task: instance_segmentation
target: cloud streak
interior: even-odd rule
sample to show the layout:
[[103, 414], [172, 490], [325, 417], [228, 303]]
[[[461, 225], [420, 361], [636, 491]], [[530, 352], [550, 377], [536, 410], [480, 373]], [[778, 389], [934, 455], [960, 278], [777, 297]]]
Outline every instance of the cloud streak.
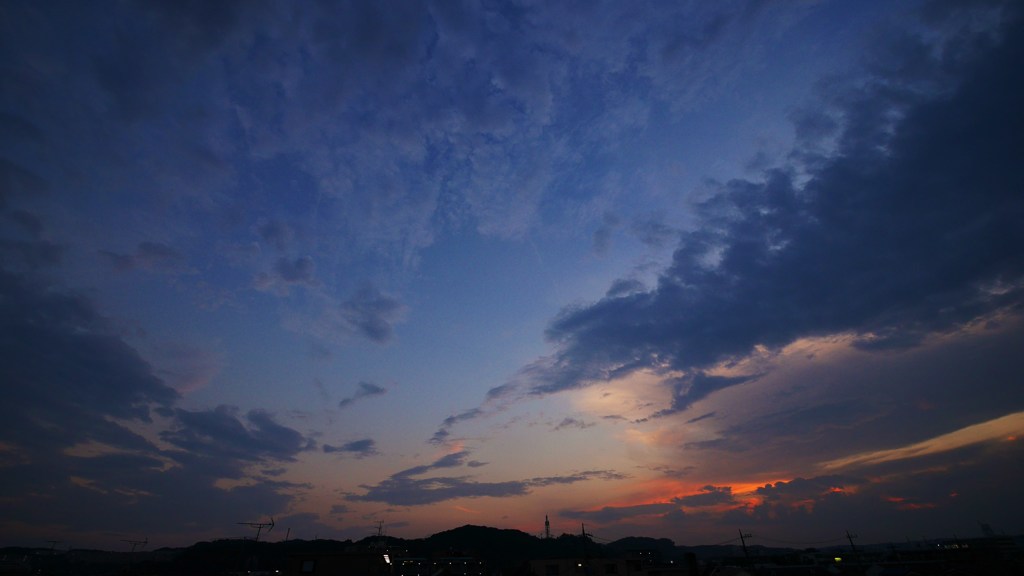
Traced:
[[950, 451], [985, 442], [1002, 441], [1024, 437], [1024, 412], [1016, 412], [995, 419], [965, 427], [958, 430], [919, 442], [897, 448], [873, 451], [855, 454], [823, 463], [824, 469], [837, 469], [865, 467], [893, 461], [923, 457]]
[[350, 406], [354, 403], [366, 398], [382, 395], [387, 393], [387, 389], [372, 383], [363, 381], [359, 383], [356, 391], [352, 396], [342, 399], [338, 404], [339, 408], [345, 408]]
[[478, 481], [467, 475], [420, 477], [430, 472], [467, 466], [477, 469], [485, 464], [475, 461], [467, 461], [470, 452], [463, 450], [442, 456], [430, 464], [413, 467], [397, 472], [378, 484], [361, 486], [366, 491], [361, 494], [351, 494], [346, 497], [352, 501], [381, 502], [398, 506], [420, 506], [464, 498], [475, 498], [484, 497], [503, 498], [523, 496], [538, 488], [573, 484], [593, 480], [620, 480], [626, 477], [614, 471], [592, 470], [563, 475], [517, 480], [492, 482]]
[[337, 453], [346, 454], [350, 454], [358, 458], [363, 458], [380, 454], [376, 448], [376, 442], [372, 439], [360, 439], [337, 446], [326, 444], [323, 445], [322, 449], [324, 453], [332, 454]]

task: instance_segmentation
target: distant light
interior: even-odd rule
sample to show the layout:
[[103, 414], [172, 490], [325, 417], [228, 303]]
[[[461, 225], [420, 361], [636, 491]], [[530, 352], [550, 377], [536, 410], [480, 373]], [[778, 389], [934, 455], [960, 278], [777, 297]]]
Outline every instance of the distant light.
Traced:
[[837, 564], [838, 563], [842, 562], [842, 558], [837, 556], [837, 557], [834, 558], [834, 560]]
[[390, 565], [392, 563], [388, 554], [384, 554], [383, 557], [385, 562]]

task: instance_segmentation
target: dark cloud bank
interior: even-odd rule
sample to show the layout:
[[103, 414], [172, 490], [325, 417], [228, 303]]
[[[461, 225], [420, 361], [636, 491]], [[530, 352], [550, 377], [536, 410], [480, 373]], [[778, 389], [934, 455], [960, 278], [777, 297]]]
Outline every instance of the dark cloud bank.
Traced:
[[[548, 327], [547, 335], [560, 351], [519, 374], [533, 394], [553, 393], [644, 368], [687, 371], [685, 381], [676, 382], [674, 403], [656, 415], [681, 411], [714, 391], [746, 381], [705, 376], [700, 370], [721, 361], [746, 355], [759, 345], [777, 349], [799, 338], [847, 332], [858, 336], [861, 348], [878, 350], [913, 347], [927, 334], [951, 330], [998, 310], [1019, 313], [1024, 283], [1024, 130], [1022, 45], [1018, 19], [1010, 19], [998, 33], [966, 35], [941, 47], [934, 56], [913, 60], [915, 74], [909, 81], [897, 72], [877, 74], [827, 109], [844, 125], [831, 152], [825, 154], [808, 144], [793, 151], [791, 164], [765, 172], [762, 181], [735, 180], [722, 184], [717, 193], [697, 207], [705, 224], [684, 234], [671, 262], [651, 291], [621, 293], [615, 290], [597, 303], [565, 309]], [[908, 57], [892, 52], [877, 56], [898, 72]], [[923, 43], [911, 54], [929, 53]], [[496, 388], [498, 396], [511, 387]]]
[[[90, 299], [0, 271], [0, 388], [4, 400], [0, 405], [0, 460], [4, 468], [2, 492], [17, 497], [3, 499], [0, 529], [7, 539], [41, 538], [50, 535], [112, 531], [175, 532], [191, 525], [194, 530], [218, 530], [253, 514], [282, 512], [299, 486], [271, 479], [277, 473], [268, 466], [291, 461], [314, 444], [300, 432], [277, 423], [270, 413], [256, 409], [243, 414], [228, 406], [197, 412], [175, 407], [179, 394], [153, 374], [153, 368], [98, 314]], [[142, 434], [149, 425], [160, 425], [164, 449]], [[247, 480], [235, 488], [220, 488], [218, 482], [225, 479]]]

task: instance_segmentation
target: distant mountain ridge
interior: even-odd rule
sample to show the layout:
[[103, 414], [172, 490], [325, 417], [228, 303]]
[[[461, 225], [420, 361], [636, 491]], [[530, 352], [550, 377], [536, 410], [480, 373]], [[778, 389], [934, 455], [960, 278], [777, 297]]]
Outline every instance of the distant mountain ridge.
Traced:
[[[681, 546], [666, 538], [628, 537], [603, 544], [583, 535], [565, 534], [550, 538], [542, 538], [517, 530], [467, 524], [420, 539], [405, 539], [388, 536], [371, 536], [358, 540], [290, 540], [273, 542], [232, 539], [198, 542], [188, 547], [119, 552], [88, 550], [53, 551], [48, 548], [9, 547], [0, 549], [0, 555], [13, 566], [31, 567], [34, 573], [86, 576], [124, 572], [127, 567], [134, 567], [134, 572], [166, 576], [179, 575], [203, 576], [251, 570], [254, 565], [263, 570], [285, 569], [289, 556], [306, 555], [310, 556], [385, 551], [395, 557], [407, 556], [432, 559], [469, 556], [484, 561], [490, 569], [512, 574], [518, 572], [528, 561], [552, 558], [620, 558], [639, 551], [654, 551], [654, 561], [682, 562], [689, 553], [701, 560], [744, 557], [744, 550], [735, 544], [719, 545]], [[799, 557], [802, 552], [796, 549], [748, 545], [746, 552], [751, 559], [786, 556]], [[846, 550], [837, 546], [821, 550]], [[874, 546], [859, 547], [866, 550]]]
[[6, 556], [28, 558], [46, 565], [48, 572], [56, 574], [108, 574], [111, 567], [133, 565], [155, 574], [218, 574], [239, 569], [248, 563], [271, 569], [283, 569], [289, 556], [297, 554], [327, 554], [387, 549], [393, 554], [427, 558], [470, 556], [484, 561], [488, 566], [514, 568], [534, 559], [587, 557], [594, 558], [618, 557], [637, 550], [653, 550], [664, 560], [679, 560], [689, 551], [699, 551], [698, 557], [732, 555], [738, 548], [730, 546], [698, 547], [679, 547], [667, 538], [628, 537], [609, 543], [600, 543], [582, 535], [566, 534], [549, 538], [538, 537], [518, 530], [468, 524], [418, 539], [406, 539], [389, 536], [370, 536], [357, 541], [320, 539], [279, 541], [275, 542], [232, 539], [199, 542], [184, 548], [162, 548], [129, 552], [82, 550], [53, 553], [47, 548], [3, 548], [0, 553]]

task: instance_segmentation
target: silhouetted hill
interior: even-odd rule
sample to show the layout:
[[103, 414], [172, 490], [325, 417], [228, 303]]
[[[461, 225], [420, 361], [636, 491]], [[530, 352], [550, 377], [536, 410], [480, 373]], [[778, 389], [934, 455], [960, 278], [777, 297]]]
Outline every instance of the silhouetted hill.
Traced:
[[[736, 562], [772, 565], [793, 565], [804, 562], [806, 554], [818, 551], [767, 547], [756, 545], [748, 546], [746, 558], [741, 547], [735, 545], [681, 546], [666, 538], [629, 537], [605, 544], [577, 535], [564, 534], [555, 538], [540, 538], [518, 530], [466, 525], [421, 539], [405, 539], [383, 536], [368, 537], [356, 542], [328, 540], [293, 540], [274, 542], [228, 539], [197, 543], [185, 548], [162, 548], [148, 551], [120, 552], [85, 550], [54, 551], [38, 548], [0, 548], [3, 562], [0, 573], [95, 576], [133, 573], [166, 576], [210, 576], [285, 569], [290, 556], [313, 556], [387, 550], [393, 557], [408, 556], [432, 559], [468, 556], [484, 561], [489, 573], [526, 574], [527, 561], [554, 558], [628, 558], [638, 551], [653, 551], [650, 562], [689, 562], [695, 558], [705, 565]], [[954, 560], [958, 563], [985, 561], [994, 566], [992, 558], [1019, 559], [1020, 542], [1003, 537], [997, 541], [974, 540], [971, 549], [964, 547], [944, 552], [943, 562]], [[903, 556], [926, 559], [936, 570], [947, 565], [934, 563], [937, 547], [932, 544], [900, 552]], [[893, 545], [877, 545], [860, 548], [877, 558], [883, 558]], [[836, 555], [845, 555], [846, 548], [836, 547]]]

